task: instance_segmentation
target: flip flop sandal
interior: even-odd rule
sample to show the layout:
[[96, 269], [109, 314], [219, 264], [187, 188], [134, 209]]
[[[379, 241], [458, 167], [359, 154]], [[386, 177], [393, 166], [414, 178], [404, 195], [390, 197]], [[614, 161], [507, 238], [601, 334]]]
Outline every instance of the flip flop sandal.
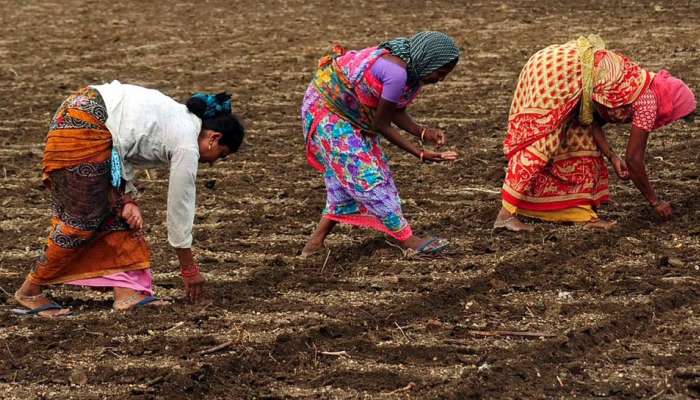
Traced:
[[144, 298], [133, 306], [132, 308], [143, 307], [154, 302], [159, 301], [162, 299], [160, 298], [155, 296], [149, 295]]
[[[41, 306], [31, 309], [22, 309], [18, 308], [9, 310], [14, 314], [22, 316], [29, 316], [38, 315], [40, 312], [57, 309], [58, 310], [65, 308], [55, 302], [50, 302], [52, 303], [45, 304]], [[61, 317], [66, 316], [73, 314], [70, 312], [66, 314], [57, 315]]]
[[448, 247], [449, 243], [447, 240], [436, 237], [431, 237], [428, 241], [415, 250], [419, 255], [435, 255], [439, 254]]
[[[154, 302], [162, 300], [162, 299], [156, 296], [150, 295], [145, 297], [136, 303], [126, 308], [122, 309], [117, 308], [113, 306], [113, 310], [121, 312], [128, 311], [137, 308], [144, 307]], [[115, 301], [115, 305], [117, 304], [122, 305], [127, 304], [131, 301], [139, 296], [138, 294], [133, 294], [122, 300]]]

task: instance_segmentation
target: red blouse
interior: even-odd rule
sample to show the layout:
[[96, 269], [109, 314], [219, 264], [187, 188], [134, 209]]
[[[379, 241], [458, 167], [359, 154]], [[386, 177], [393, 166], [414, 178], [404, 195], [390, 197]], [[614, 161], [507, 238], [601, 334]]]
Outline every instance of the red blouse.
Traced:
[[625, 106], [614, 108], [609, 108], [598, 105], [597, 110], [600, 115], [606, 122], [615, 123], [632, 123], [632, 125], [647, 132], [651, 132], [656, 127], [657, 113], [657, 102], [653, 91], [650, 87], [642, 93], [633, 103]]

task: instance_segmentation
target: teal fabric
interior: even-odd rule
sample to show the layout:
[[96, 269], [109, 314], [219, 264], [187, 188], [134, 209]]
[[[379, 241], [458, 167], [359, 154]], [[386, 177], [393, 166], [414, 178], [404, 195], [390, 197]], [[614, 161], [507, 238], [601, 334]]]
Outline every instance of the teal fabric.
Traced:
[[407, 63], [409, 75], [409, 79], [414, 81], [425, 77], [442, 67], [450, 63], [459, 59], [459, 50], [453, 39], [444, 33], [432, 31], [425, 31], [416, 34], [409, 38], [398, 38], [381, 43], [378, 47], [387, 49], [394, 55], [400, 58]]
[[201, 99], [206, 105], [206, 109], [203, 116], [203, 119], [209, 119], [214, 118], [220, 115], [224, 115], [231, 114], [232, 103], [231, 102], [231, 96], [225, 93], [209, 94], [198, 92], [191, 97]]
[[119, 155], [117, 151], [113, 147], [111, 154], [111, 183], [113, 187], [118, 188], [121, 186], [121, 179], [122, 175], [121, 160]]

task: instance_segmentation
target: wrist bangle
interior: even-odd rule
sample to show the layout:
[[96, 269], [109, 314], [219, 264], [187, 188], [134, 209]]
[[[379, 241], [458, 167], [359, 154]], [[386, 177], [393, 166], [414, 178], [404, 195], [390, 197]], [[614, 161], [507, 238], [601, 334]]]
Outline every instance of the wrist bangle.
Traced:
[[424, 151], [421, 151], [419, 157], [421, 162], [424, 162]]
[[421, 145], [423, 145], [425, 132], [426, 132], [427, 128], [423, 128], [421, 131], [420, 137], [420, 141]]
[[180, 272], [182, 277], [187, 278], [195, 276], [199, 274], [200, 270], [199, 265], [196, 263], [186, 266], [182, 266]]

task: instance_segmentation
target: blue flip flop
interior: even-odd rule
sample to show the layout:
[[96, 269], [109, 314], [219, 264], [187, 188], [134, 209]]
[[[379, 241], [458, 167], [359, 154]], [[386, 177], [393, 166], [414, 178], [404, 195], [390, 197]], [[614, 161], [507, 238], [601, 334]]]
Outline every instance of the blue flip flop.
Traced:
[[115, 301], [113, 308], [116, 311], [123, 312], [137, 308], [145, 307], [154, 302], [163, 300], [161, 298], [151, 295], [145, 297], [136, 303], [131, 304], [124, 308], [116, 308], [117, 305], [125, 306], [135, 299], [135, 297], [139, 295], [135, 293], [122, 300]]
[[[419, 254], [430, 255], [434, 255], [438, 254], [446, 248], [450, 244], [446, 240], [436, 237], [432, 237], [430, 239], [416, 250]], [[429, 247], [439, 241], [443, 241], [435, 247], [431, 248]]]
[[162, 300], [158, 297], [151, 295], [149, 295], [144, 298], [133, 306], [132, 308], [141, 307], [145, 306], [156, 301]]
[[[38, 315], [40, 312], [49, 310], [60, 309], [65, 308], [55, 302], [51, 302], [35, 308], [31, 309], [22, 309], [18, 308], [9, 310], [14, 314], [22, 316], [27, 316]], [[60, 316], [66, 316], [71, 314], [64, 314]]]

